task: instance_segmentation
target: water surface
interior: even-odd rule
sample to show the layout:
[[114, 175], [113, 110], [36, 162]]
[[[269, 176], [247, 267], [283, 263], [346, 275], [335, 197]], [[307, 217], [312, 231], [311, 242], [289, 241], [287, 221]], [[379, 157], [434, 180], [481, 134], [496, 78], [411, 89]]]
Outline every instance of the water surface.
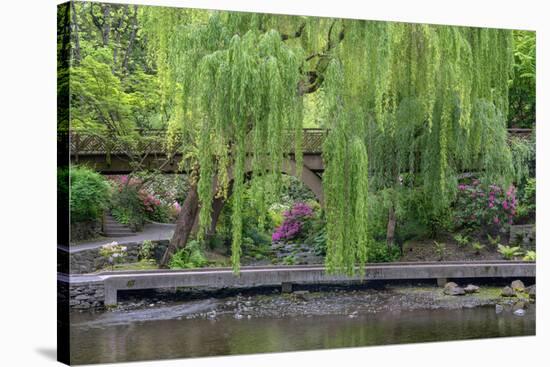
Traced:
[[497, 315], [493, 306], [454, 310], [422, 310], [366, 314], [352, 318], [342, 315], [299, 317], [235, 319], [227, 314], [215, 320], [199, 319], [186, 319], [182, 316], [198, 308], [208, 307], [210, 300], [192, 305], [179, 305], [137, 310], [130, 312], [111, 312], [95, 314], [75, 313], [71, 316], [71, 361], [75, 364], [99, 363], [241, 354], [349, 347], [500, 337], [535, 335], [535, 306], [531, 306], [523, 317], [514, 316], [509, 310]]

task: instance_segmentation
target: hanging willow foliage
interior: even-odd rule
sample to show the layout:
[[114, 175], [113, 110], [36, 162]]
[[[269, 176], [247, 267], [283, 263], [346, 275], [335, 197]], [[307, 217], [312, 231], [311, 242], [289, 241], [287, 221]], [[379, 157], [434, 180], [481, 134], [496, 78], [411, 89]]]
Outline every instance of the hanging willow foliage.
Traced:
[[200, 236], [210, 224], [212, 199], [216, 196], [226, 197], [232, 192], [232, 259], [235, 270], [239, 268], [244, 182], [250, 172], [254, 200], [260, 208], [265, 208], [265, 196], [279, 186], [289, 135], [294, 142], [295, 158], [300, 168], [304, 94], [319, 90], [325, 126], [329, 129], [323, 152], [325, 167], [323, 178], [328, 238], [326, 265], [329, 271], [351, 274], [368, 260], [370, 239], [367, 206], [369, 191], [395, 187], [403, 173], [414, 174], [414, 183], [429, 191], [434, 212], [446, 210], [455, 194], [457, 175], [465, 169], [481, 171], [487, 181], [502, 183], [508, 181], [512, 172], [510, 151], [506, 143], [506, 125], [508, 89], [512, 63], [512, 39], [510, 31], [491, 29], [320, 18], [169, 9], [182, 16], [167, 15], [164, 8], [150, 8], [146, 15], [148, 26], [160, 71], [176, 85], [164, 83], [172, 92], [179, 90], [173, 102], [178, 116], [184, 116], [183, 130], [195, 131], [200, 205]]

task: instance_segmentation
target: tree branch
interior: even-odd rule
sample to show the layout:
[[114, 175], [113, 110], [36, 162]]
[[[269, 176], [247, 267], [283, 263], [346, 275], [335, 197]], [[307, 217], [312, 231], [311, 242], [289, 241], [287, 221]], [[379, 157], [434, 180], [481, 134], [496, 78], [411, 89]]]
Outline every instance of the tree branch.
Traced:
[[298, 30], [293, 34], [287, 35], [289, 34], [281, 34], [281, 38], [284, 42], [285, 41], [289, 39], [299, 38], [301, 36], [306, 24], [304, 23], [302, 24], [301, 24]]

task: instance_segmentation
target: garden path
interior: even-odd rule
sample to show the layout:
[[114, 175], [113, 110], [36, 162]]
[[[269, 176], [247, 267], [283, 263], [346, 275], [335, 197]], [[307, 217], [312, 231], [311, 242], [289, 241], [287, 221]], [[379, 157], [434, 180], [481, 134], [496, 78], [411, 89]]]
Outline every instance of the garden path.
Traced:
[[133, 235], [125, 237], [103, 237], [100, 239], [96, 239], [89, 241], [79, 242], [76, 244], [71, 244], [69, 250], [70, 253], [96, 248], [108, 243], [115, 241], [119, 244], [125, 244], [138, 242], [142, 242], [146, 240], [168, 240], [172, 237], [175, 226], [175, 224], [149, 223], [144, 225], [143, 231], [135, 233]]

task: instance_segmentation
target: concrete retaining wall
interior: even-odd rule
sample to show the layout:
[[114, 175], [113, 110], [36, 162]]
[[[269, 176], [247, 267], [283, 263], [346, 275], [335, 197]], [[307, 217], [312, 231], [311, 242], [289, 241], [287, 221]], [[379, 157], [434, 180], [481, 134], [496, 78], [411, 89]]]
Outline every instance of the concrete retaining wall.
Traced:
[[74, 308], [88, 308], [106, 305], [116, 305], [118, 290], [157, 289], [161, 288], [174, 289], [181, 287], [195, 288], [200, 287], [245, 287], [282, 286], [296, 284], [345, 283], [351, 281], [417, 279], [436, 279], [441, 280], [467, 278], [533, 278], [537, 275], [535, 262], [508, 262], [430, 263], [370, 264], [365, 267], [365, 275], [351, 277], [326, 274], [323, 266], [285, 266], [243, 267], [238, 277], [229, 268], [208, 268], [188, 270], [161, 270], [109, 272], [85, 275], [59, 275], [59, 280], [70, 284], [69, 307]]

